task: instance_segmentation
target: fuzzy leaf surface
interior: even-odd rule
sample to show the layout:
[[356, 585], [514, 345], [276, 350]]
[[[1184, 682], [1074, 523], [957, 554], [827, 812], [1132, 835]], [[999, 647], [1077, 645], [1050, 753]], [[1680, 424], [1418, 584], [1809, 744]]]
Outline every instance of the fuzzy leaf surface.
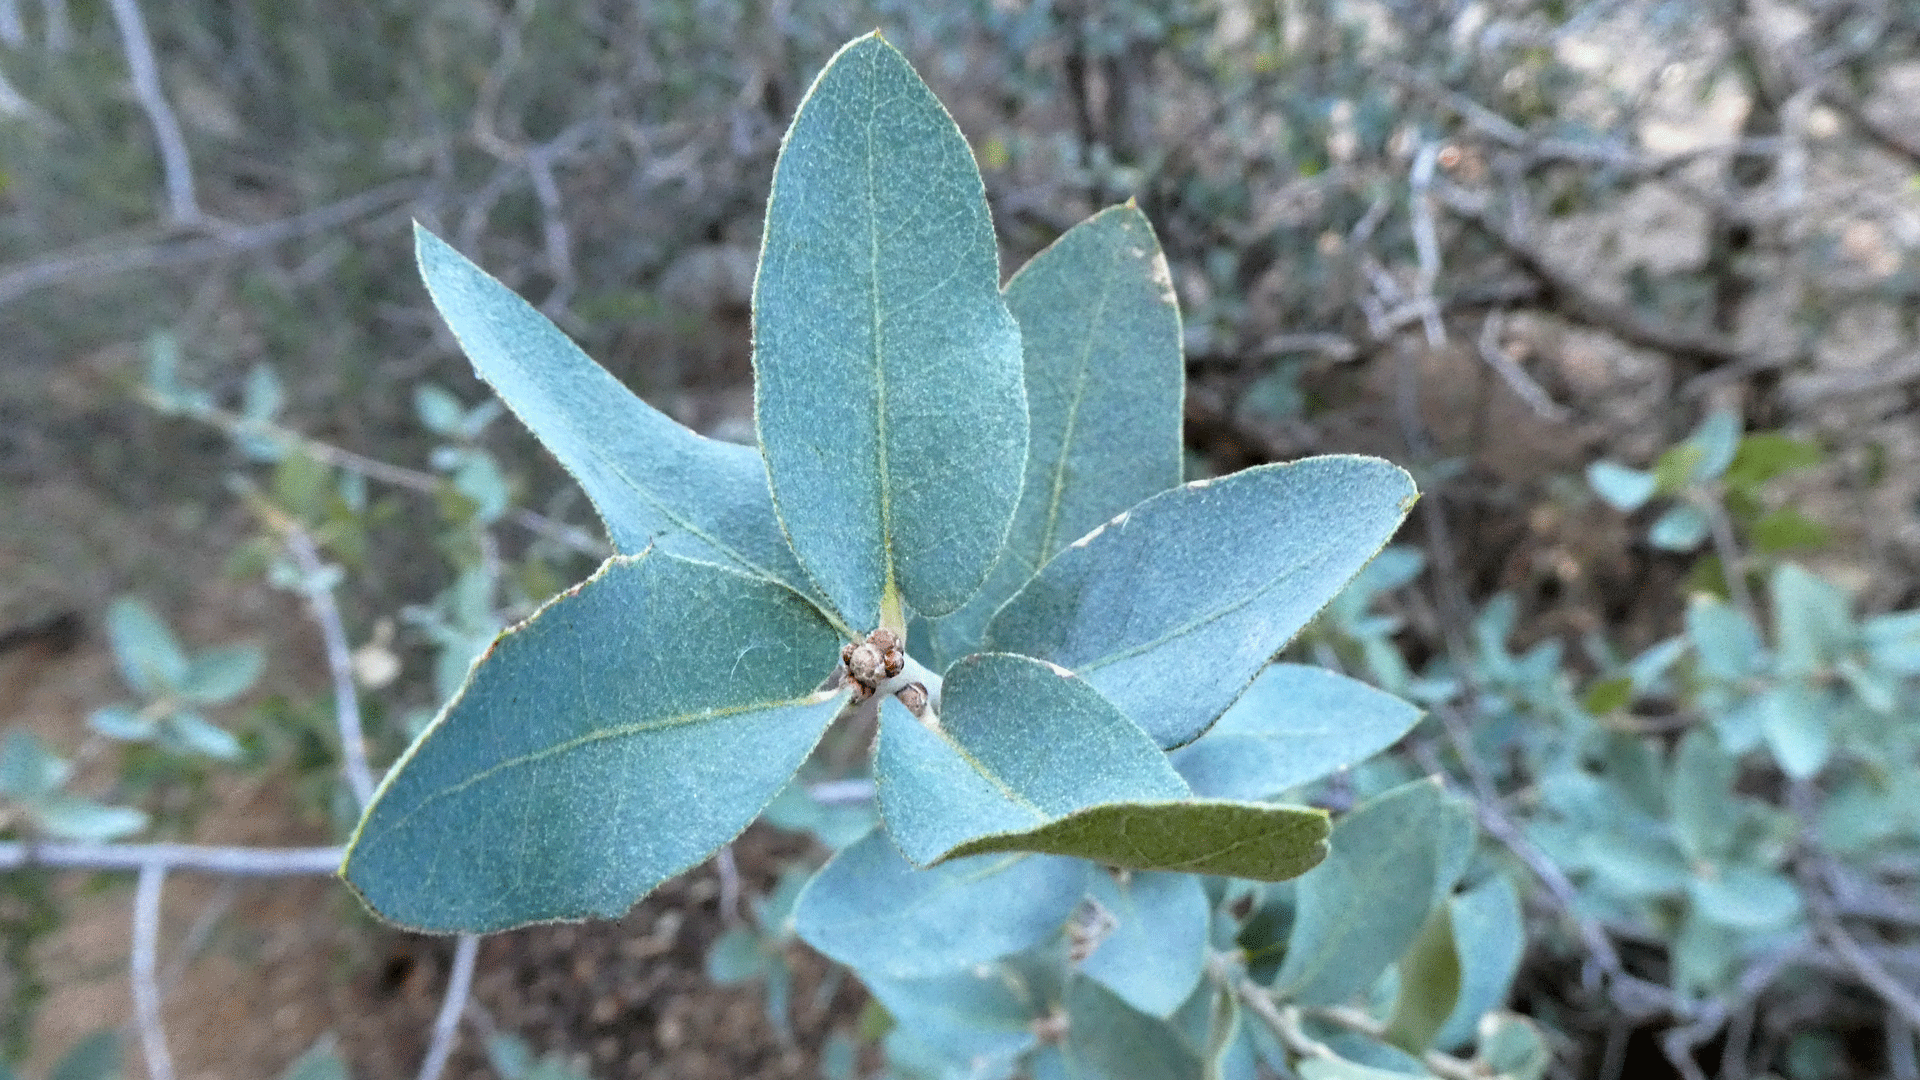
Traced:
[[922, 723], [893, 700], [884, 703], [876, 769], [882, 815], [902, 853], [921, 866], [960, 854], [1034, 850], [1136, 869], [1220, 873], [1270, 880], [1292, 876], [1317, 862], [1325, 827], [1324, 814], [1304, 808], [1190, 800], [1190, 791], [1151, 739], [1085, 681], [1038, 660], [1007, 654], [975, 654], [948, 669], [938, 728]]
[[1089, 866], [1073, 859], [1017, 854], [954, 861], [920, 871], [905, 860], [883, 830], [877, 829], [831, 858], [803, 890], [794, 913], [795, 932], [811, 946], [862, 974], [889, 979], [918, 979], [949, 973], [1033, 947], [1056, 934], [1084, 894]]
[[974, 595], [997, 556], [1018, 502], [1028, 444], [1019, 329], [1000, 294], [997, 250], [981, 179], [965, 138], [904, 57], [874, 33], [851, 42], [831, 60], [799, 107], [776, 164], [754, 297], [756, 421], [780, 519], [802, 564], [839, 611], [863, 632], [893, 615], [901, 599], [928, 617], [952, 612]]
[[993, 612], [1061, 548], [1125, 509], [1181, 483], [1184, 370], [1179, 313], [1166, 261], [1146, 217], [1131, 204], [1106, 209], [1074, 227], [1027, 263], [1006, 286], [1005, 298], [1021, 330], [1030, 431], [1024, 487], [1006, 545], [979, 595], [934, 627], [941, 660], [950, 660], [975, 650]]
[[645, 403], [591, 358], [543, 314], [429, 231], [416, 227], [417, 259], [433, 302], [461, 344], [475, 370], [580, 485], [594, 505], [617, 549], [632, 554], [648, 549], [717, 563], [812, 594], [811, 586], [781, 534], [768, 492], [765, 466], [753, 448], [702, 437]]
[[1163, 747], [1179, 746], [1195, 739], [1240, 695], [1264, 666], [1387, 543], [1417, 496], [1407, 473], [1383, 460], [1356, 456], [1327, 456], [1251, 468], [1221, 479], [1194, 482], [1154, 496], [1066, 547], [1000, 609], [988, 627], [987, 647], [1037, 657], [1073, 670], [1140, 724]]
[[839, 636], [810, 604], [780, 584], [657, 552], [611, 558], [596, 574], [496, 640], [459, 693], [389, 773], [349, 846], [343, 875], [375, 911], [392, 922], [425, 930], [487, 932], [535, 921], [621, 916], [643, 893], [700, 862], [742, 830], [786, 783], [813, 747], [846, 696], [814, 692], [834, 664]]
[[1266, 799], [1365, 759], [1393, 744], [1420, 718], [1420, 710], [1398, 698], [1340, 674], [1316, 667], [1285, 663], [1268, 666], [1202, 737], [1170, 755], [1175, 767], [1199, 796], [1248, 800]]

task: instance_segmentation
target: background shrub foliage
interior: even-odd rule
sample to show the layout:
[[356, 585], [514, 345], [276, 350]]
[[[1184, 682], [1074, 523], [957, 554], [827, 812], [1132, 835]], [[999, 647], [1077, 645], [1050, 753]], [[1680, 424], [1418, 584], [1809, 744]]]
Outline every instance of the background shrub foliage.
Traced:
[[[1211, 879], [1212, 953], [1295, 995], [1235, 1067], [1337, 1077], [1483, 1066], [1510, 1075], [1920, 1075], [1920, 770], [1914, 678], [1920, 671], [1920, 437], [1912, 420], [1920, 343], [1920, 118], [1912, 109], [1920, 9], [1906, 2], [1388, 3], [514, 4], [0, 3], [1, 319], [0, 498], [23, 573], [0, 597], [8, 644], [59, 638], [66, 607], [110, 645], [121, 679], [66, 731], [12, 727], [0, 745], [0, 865], [56, 861], [51, 842], [190, 838], [215, 778], [237, 771], [283, 775], [343, 841], [370, 786], [337, 722], [354, 712], [374, 769], [393, 761], [495, 633], [589, 570], [606, 547], [573, 485], [475, 386], [417, 282], [407, 221], [415, 218], [523, 294], [646, 399], [706, 435], [751, 441], [745, 310], [778, 141], [814, 74], [843, 41], [879, 25], [941, 95], [973, 145], [1009, 269], [1102, 208], [1133, 198], [1161, 241], [1182, 304], [1188, 476], [1325, 451], [1376, 452], [1412, 470], [1424, 496], [1407, 529], [1269, 670], [1304, 680], [1339, 671], [1420, 704], [1427, 716], [1392, 752], [1326, 778], [1281, 773], [1290, 753], [1251, 720], [1209, 767], [1240, 797], [1308, 799], [1353, 833], [1456, 812], [1478, 839], [1408, 849], [1444, 896], [1357, 982], [1290, 945], [1370, 871], [1333, 860], [1299, 883], [1257, 888]], [[927, 1033], [1001, 1031], [1009, 1045], [1099, 1046], [1102, 1009], [1180, 1015], [1099, 958], [1135, 904], [1182, 902], [1140, 877], [1099, 880], [1044, 964], [1025, 954], [932, 988], [868, 977], [877, 1005], [858, 1038], [884, 1041], [898, 1071], [941, 1068]], [[114, 513], [178, 509], [237, 576], [283, 588], [319, 625], [330, 657], [171, 630], [196, 598], [177, 571], [102, 570], [44, 536], [68, 526], [38, 493], [76, 480]], [[828, 744], [767, 817], [821, 841], [707, 956], [714, 978], [763, 981], [772, 1013], [786, 1015], [798, 883], [866, 826], [839, 784], [861, 749]], [[39, 870], [5, 874], [7, 1056], [28, 1053], [36, 953], [68, 903]], [[1451, 937], [1460, 1011], [1421, 1017], [1395, 985], [1445, 978]], [[501, 1035], [489, 1048], [502, 1076], [566, 1068]], [[74, 1046], [62, 1075], [104, 1075], [111, 1041]], [[292, 675], [298, 707], [253, 693], [264, 662]], [[1176, 1032], [1170, 1045], [1226, 1069], [1218, 1046]], [[846, 1044], [819, 1051], [822, 1070], [855, 1067]], [[136, 916], [163, 875], [142, 870]]]

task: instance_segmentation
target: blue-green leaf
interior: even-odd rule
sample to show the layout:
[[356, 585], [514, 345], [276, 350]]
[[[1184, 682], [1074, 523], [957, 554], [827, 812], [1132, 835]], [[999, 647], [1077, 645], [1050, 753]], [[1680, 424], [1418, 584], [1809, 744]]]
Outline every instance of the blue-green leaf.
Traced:
[[1737, 841], [1736, 830], [1741, 817], [1741, 808], [1733, 787], [1739, 767], [1734, 754], [1728, 752], [1710, 730], [1694, 729], [1683, 738], [1675, 752], [1668, 788], [1673, 833], [1687, 858], [1693, 861], [1717, 861], [1726, 855]]
[[1799, 892], [1791, 881], [1778, 872], [1760, 867], [1735, 864], [1712, 874], [1696, 875], [1689, 884], [1689, 894], [1701, 915], [1719, 925], [1742, 931], [1757, 931], [1782, 928], [1801, 916], [1802, 904]]
[[1828, 710], [1824, 708], [1821, 692], [1799, 683], [1786, 683], [1777, 686], [1763, 696], [1759, 712], [1765, 740], [1777, 763], [1788, 776], [1797, 780], [1810, 779], [1824, 767], [1831, 755], [1832, 741]]
[[1456, 950], [1462, 965], [1458, 1002], [1433, 1042], [1437, 1048], [1450, 1051], [1472, 1043], [1483, 1015], [1504, 1005], [1513, 979], [1519, 969], [1526, 948], [1525, 925], [1517, 893], [1508, 878], [1497, 875], [1453, 898], [1451, 920]]
[[1741, 439], [1743, 424], [1739, 415], [1730, 409], [1720, 408], [1709, 413], [1686, 441], [1687, 445], [1697, 448], [1698, 456], [1694, 463], [1691, 478], [1696, 483], [1717, 479], [1725, 473], [1735, 459]]
[[65, 784], [72, 772], [70, 764], [47, 749], [37, 736], [22, 728], [15, 728], [8, 731], [0, 747], [0, 795], [28, 802], [49, 796]]
[[783, 538], [768, 495], [765, 468], [754, 449], [701, 437], [645, 403], [585, 354], [545, 316], [430, 232], [416, 229], [417, 259], [433, 302], [458, 339], [476, 371], [578, 482], [598, 511], [616, 547], [631, 554], [647, 549], [718, 563], [810, 593], [811, 587]]
[[111, 1080], [122, 1073], [122, 1055], [118, 1031], [111, 1028], [91, 1032], [76, 1042], [47, 1073], [47, 1080]]
[[120, 597], [109, 606], [106, 621], [109, 639], [123, 678], [139, 694], [156, 695], [175, 689], [187, 678], [189, 663], [185, 653], [172, 633], [147, 604], [135, 597]]
[[95, 801], [58, 792], [28, 805], [28, 812], [45, 832], [58, 838], [84, 842], [104, 842], [122, 838], [141, 831], [148, 823], [147, 815], [137, 809], [104, 805]]
[[655, 552], [611, 559], [595, 575], [495, 641], [462, 690], [389, 773], [351, 842], [343, 874], [376, 912], [396, 923], [435, 931], [492, 931], [533, 921], [622, 915], [640, 895], [701, 861], [744, 828], [798, 768], [846, 697], [814, 690], [833, 668], [838, 636], [813, 607], [779, 584]]
[[1199, 1057], [1170, 1023], [1140, 1013], [1096, 981], [1085, 977], [1071, 980], [1066, 991], [1067, 1038], [1063, 1051], [1070, 1080], [1202, 1080], [1205, 1071]]
[[1701, 673], [1717, 681], [1737, 683], [1754, 675], [1763, 665], [1763, 644], [1758, 629], [1744, 613], [1723, 601], [1703, 595], [1695, 595], [1689, 604], [1686, 615], [1687, 637], [1698, 654]]
[[1080, 965], [1081, 973], [1105, 986], [1135, 1010], [1160, 1018], [1170, 1017], [1193, 992], [1204, 972], [1212, 910], [1200, 879], [1192, 875], [1136, 872], [1115, 877], [1107, 874], [1092, 874], [1089, 895], [1107, 916], [1106, 934]]
[[1711, 522], [1702, 510], [1688, 503], [1681, 503], [1670, 507], [1653, 523], [1648, 532], [1648, 540], [1651, 545], [1662, 550], [1677, 552], [1689, 552], [1699, 547], [1709, 534]]
[[1074, 670], [1139, 723], [1162, 747], [1180, 746], [1201, 734], [1241, 693], [1266, 664], [1392, 536], [1417, 494], [1406, 472], [1373, 457], [1331, 456], [1252, 468], [1218, 480], [1194, 482], [1150, 498], [1059, 552], [992, 620], [986, 639], [991, 648], [1038, 657]]
[[338, 1050], [333, 1036], [329, 1034], [323, 1036], [289, 1066], [279, 1080], [350, 1080], [347, 1063]]
[[258, 678], [265, 664], [265, 653], [257, 644], [240, 644], [209, 649], [192, 658], [185, 677], [179, 688], [181, 695], [200, 704], [220, 704], [231, 700], [248, 690]]
[[893, 1018], [897, 1029], [909, 1032], [920, 1046], [954, 1062], [1011, 1065], [1012, 1061], [1037, 1043], [1033, 1025], [1039, 1004], [1023, 993], [1014, 975], [1000, 966], [977, 966], [928, 979], [884, 979], [862, 972], [862, 981]]
[[781, 521], [802, 564], [839, 611], [862, 631], [882, 622], [903, 630], [901, 601], [928, 617], [955, 611], [977, 591], [1000, 550], [1019, 498], [1027, 449], [1027, 411], [1022, 381], [1020, 332], [999, 291], [998, 255], [981, 179], [964, 136], [905, 58], [874, 33], [851, 42], [831, 60], [799, 107], [776, 164], [753, 300], [757, 427]]
[[976, 654], [948, 670], [938, 726], [920, 722], [895, 701], [885, 702], [876, 765], [883, 819], [907, 858], [924, 865], [952, 856], [1008, 851], [1040, 851], [1140, 870], [1178, 870], [1280, 881], [1316, 864], [1324, 851], [1325, 814], [1304, 808], [1190, 799], [1188, 788], [1150, 738], [1084, 681], [1041, 661], [1007, 654]]
[[1434, 823], [1446, 813], [1445, 795], [1436, 781], [1421, 780], [1395, 788], [1360, 805], [1335, 824], [1328, 859], [1295, 885], [1297, 907], [1286, 955], [1274, 987], [1307, 1005], [1338, 1005], [1366, 988], [1412, 943], [1434, 902], [1441, 832]]
[[882, 815], [893, 838], [910, 860], [924, 866], [938, 861], [962, 843], [985, 835], [1024, 832], [1090, 806], [1127, 801], [1182, 799], [1190, 793], [1164, 755], [1140, 729], [1082, 680], [1031, 658], [1003, 654], [976, 654], [951, 667], [946, 677], [938, 726], [920, 722], [893, 698], [885, 701], [875, 769]]
[[1601, 460], [1588, 465], [1586, 473], [1589, 484], [1600, 497], [1610, 505], [1623, 512], [1636, 511], [1651, 498], [1657, 489], [1657, 479], [1652, 473], [1623, 466], [1611, 461]]
[[1420, 710], [1400, 699], [1335, 672], [1296, 664], [1275, 664], [1264, 670], [1204, 736], [1170, 755], [1175, 766], [1198, 796], [1250, 800], [1267, 799], [1367, 758], [1393, 744], [1420, 718]]
[[177, 748], [224, 761], [236, 761], [242, 756], [243, 749], [239, 741], [233, 734], [211, 722], [197, 712], [182, 709], [175, 712], [164, 721], [162, 729]]
[[950, 861], [932, 869], [916, 870], [880, 829], [835, 854], [802, 892], [794, 914], [795, 932], [810, 946], [863, 974], [879, 978], [916, 979], [949, 973], [1033, 947], [1057, 934], [1084, 894], [1089, 866], [1080, 860], [1040, 855], [996, 855]]
[[1061, 548], [1130, 506], [1181, 482], [1181, 426], [1184, 374], [1178, 308], [1166, 262], [1146, 217], [1130, 204], [1107, 209], [1074, 227], [1030, 261], [1010, 280], [1004, 293], [1022, 333], [1030, 432], [1024, 489], [1007, 543], [980, 594], [934, 627], [942, 661], [974, 651], [992, 613]]
[[1782, 674], [1810, 675], [1841, 659], [1855, 647], [1858, 632], [1851, 618], [1849, 598], [1844, 591], [1794, 564], [1781, 564], [1771, 577], [1775, 640], [1779, 656], [1779, 669]]

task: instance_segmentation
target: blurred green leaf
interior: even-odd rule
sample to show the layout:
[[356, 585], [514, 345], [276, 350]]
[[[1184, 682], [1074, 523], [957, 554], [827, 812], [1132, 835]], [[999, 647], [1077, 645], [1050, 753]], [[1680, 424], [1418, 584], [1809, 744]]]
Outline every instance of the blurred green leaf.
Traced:
[[1670, 780], [1669, 799], [1675, 836], [1688, 859], [1698, 862], [1720, 860], [1728, 854], [1736, 840], [1735, 830], [1742, 816], [1733, 788], [1739, 765], [1734, 756], [1721, 747], [1711, 732], [1694, 728], [1683, 737], [1675, 751]]
[[71, 768], [65, 761], [47, 750], [37, 736], [21, 727], [7, 731], [4, 742], [0, 742], [0, 794], [24, 801], [38, 800], [47, 797], [64, 785], [71, 774]]
[[122, 1074], [123, 1064], [119, 1032], [113, 1029], [102, 1029], [83, 1036], [70, 1047], [47, 1073], [47, 1080], [115, 1080]]
[[63, 794], [53, 794], [32, 802], [28, 807], [29, 813], [48, 834], [63, 839], [84, 842], [103, 842], [122, 838], [144, 830], [148, 821], [147, 815], [136, 809], [106, 805], [84, 798]]
[[1781, 769], [1790, 777], [1801, 780], [1810, 779], [1824, 767], [1831, 753], [1832, 737], [1827, 710], [1822, 707], [1820, 693], [1803, 685], [1790, 683], [1777, 686], [1766, 694], [1759, 714], [1766, 741]]
[[1782, 674], [1805, 676], [1815, 674], [1847, 654], [1856, 644], [1857, 632], [1850, 615], [1851, 602], [1846, 593], [1800, 567], [1791, 563], [1778, 566], [1771, 577], [1775, 640], [1779, 656], [1779, 669]]
[[1526, 927], [1517, 892], [1507, 877], [1497, 874], [1476, 887], [1450, 899], [1455, 951], [1462, 967], [1458, 1000], [1433, 1042], [1436, 1048], [1453, 1051], [1472, 1042], [1484, 1016], [1506, 1004], [1511, 985], [1522, 964], [1527, 944]]
[[466, 411], [464, 404], [445, 389], [433, 383], [421, 383], [415, 387], [414, 398], [415, 413], [423, 425], [436, 434], [448, 437], [458, 437]]
[[188, 700], [210, 705], [228, 702], [251, 688], [260, 675], [265, 665], [265, 652], [257, 645], [248, 643], [208, 649], [191, 658], [184, 678], [178, 686], [179, 693]]
[[238, 740], [229, 732], [215, 725], [196, 712], [178, 709], [163, 721], [162, 730], [184, 749], [223, 761], [236, 761], [242, 756], [242, 748]]
[[290, 1065], [282, 1075], [280, 1080], [349, 1080], [350, 1074], [345, 1059], [338, 1051], [335, 1039], [329, 1034], [322, 1037]]
[[1726, 473], [1725, 479], [1729, 488], [1750, 490], [1789, 472], [1819, 465], [1825, 460], [1825, 452], [1817, 443], [1793, 438], [1779, 432], [1755, 432], [1741, 438], [1733, 460]]
[[1777, 872], [1759, 867], [1736, 865], [1708, 875], [1696, 875], [1689, 885], [1689, 895], [1701, 914], [1719, 924], [1739, 931], [1758, 931], [1776, 929], [1789, 925], [1800, 916], [1802, 908], [1800, 895], [1793, 882]]
[[1639, 509], [1655, 494], [1658, 484], [1654, 473], [1629, 468], [1608, 460], [1600, 460], [1589, 465], [1586, 471], [1587, 479], [1594, 492], [1615, 509], [1629, 513]]
[[1434, 905], [1413, 942], [1398, 961], [1398, 989], [1384, 1034], [1385, 1041], [1416, 1056], [1427, 1050], [1446, 1023], [1461, 995], [1463, 958], [1457, 950], [1456, 937], [1451, 920], [1451, 904], [1444, 902]]
[[157, 695], [177, 690], [187, 678], [190, 663], [177, 640], [161, 619], [140, 598], [118, 597], [109, 607], [106, 618], [109, 640], [124, 679], [136, 692], [145, 695]]
[[1736, 683], [1758, 674], [1764, 667], [1764, 646], [1758, 629], [1739, 609], [1717, 599], [1697, 595], [1691, 598], [1685, 617], [1687, 637], [1698, 655], [1700, 671], [1711, 678], [1725, 682]]
[[1695, 550], [1709, 536], [1710, 524], [1708, 516], [1699, 508], [1687, 503], [1681, 503], [1670, 507], [1660, 515], [1649, 529], [1648, 540], [1654, 547], [1664, 550], [1683, 553]]
[[1769, 512], [1751, 525], [1750, 532], [1755, 550], [1767, 554], [1798, 550], [1814, 549], [1826, 546], [1831, 541], [1831, 531], [1824, 525], [1807, 517], [1792, 507], [1782, 507]]
[[705, 960], [705, 970], [708, 978], [723, 985], [738, 984], [765, 974], [768, 959], [758, 934], [747, 928], [734, 927], [724, 932], [709, 948]]
[[1497, 1013], [1488, 1017], [1482, 1028], [1476, 1059], [1487, 1071], [1503, 1080], [1541, 1080], [1552, 1065], [1553, 1055], [1543, 1034], [1533, 1021], [1526, 1017], [1510, 1013]]

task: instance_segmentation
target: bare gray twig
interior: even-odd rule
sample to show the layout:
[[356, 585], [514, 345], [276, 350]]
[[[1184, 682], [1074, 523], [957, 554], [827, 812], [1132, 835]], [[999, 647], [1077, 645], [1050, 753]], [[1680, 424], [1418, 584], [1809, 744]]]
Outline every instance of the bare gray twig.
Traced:
[[326, 580], [325, 567], [311, 538], [296, 525], [289, 525], [285, 534], [286, 546], [300, 567], [311, 612], [322, 633], [324, 648], [334, 692], [337, 729], [341, 747], [343, 772], [359, 806], [364, 809], [372, 800], [375, 786], [367, 760], [364, 732], [353, 674], [351, 653], [338, 609]]
[[163, 89], [151, 41], [136, 0], [108, 0], [121, 37], [135, 93], [154, 130], [162, 164], [171, 222], [176, 225], [196, 225], [204, 217], [195, 194], [193, 172], [181, 128]]
[[460, 936], [455, 950], [447, 990], [435, 1021], [429, 1046], [418, 1074], [418, 1080], [439, 1080], [451, 1055], [458, 1032], [460, 1020], [469, 999], [479, 940], [478, 935], [466, 934]]
[[332, 875], [336, 873], [344, 856], [343, 847], [283, 848], [213, 847], [171, 843], [137, 844], [113, 844], [26, 842], [0, 842], [0, 871], [34, 868], [100, 870], [105, 871], [142, 870], [150, 865], [171, 870], [242, 876]]
[[156, 976], [157, 944], [162, 893], [166, 871], [162, 864], [150, 863], [140, 867], [133, 908], [133, 922], [129, 969], [136, 1022], [148, 1076], [152, 1080], [174, 1080], [174, 1071], [162, 1024], [160, 996]]
[[216, 235], [186, 240], [131, 242], [125, 237], [90, 242], [81, 249], [0, 272], [0, 308], [48, 286], [105, 277], [129, 271], [202, 262], [264, 248], [289, 239], [328, 231], [412, 198], [425, 191], [426, 182], [410, 178], [377, 187], [323, 207], [274, 222], [219, 229]]

